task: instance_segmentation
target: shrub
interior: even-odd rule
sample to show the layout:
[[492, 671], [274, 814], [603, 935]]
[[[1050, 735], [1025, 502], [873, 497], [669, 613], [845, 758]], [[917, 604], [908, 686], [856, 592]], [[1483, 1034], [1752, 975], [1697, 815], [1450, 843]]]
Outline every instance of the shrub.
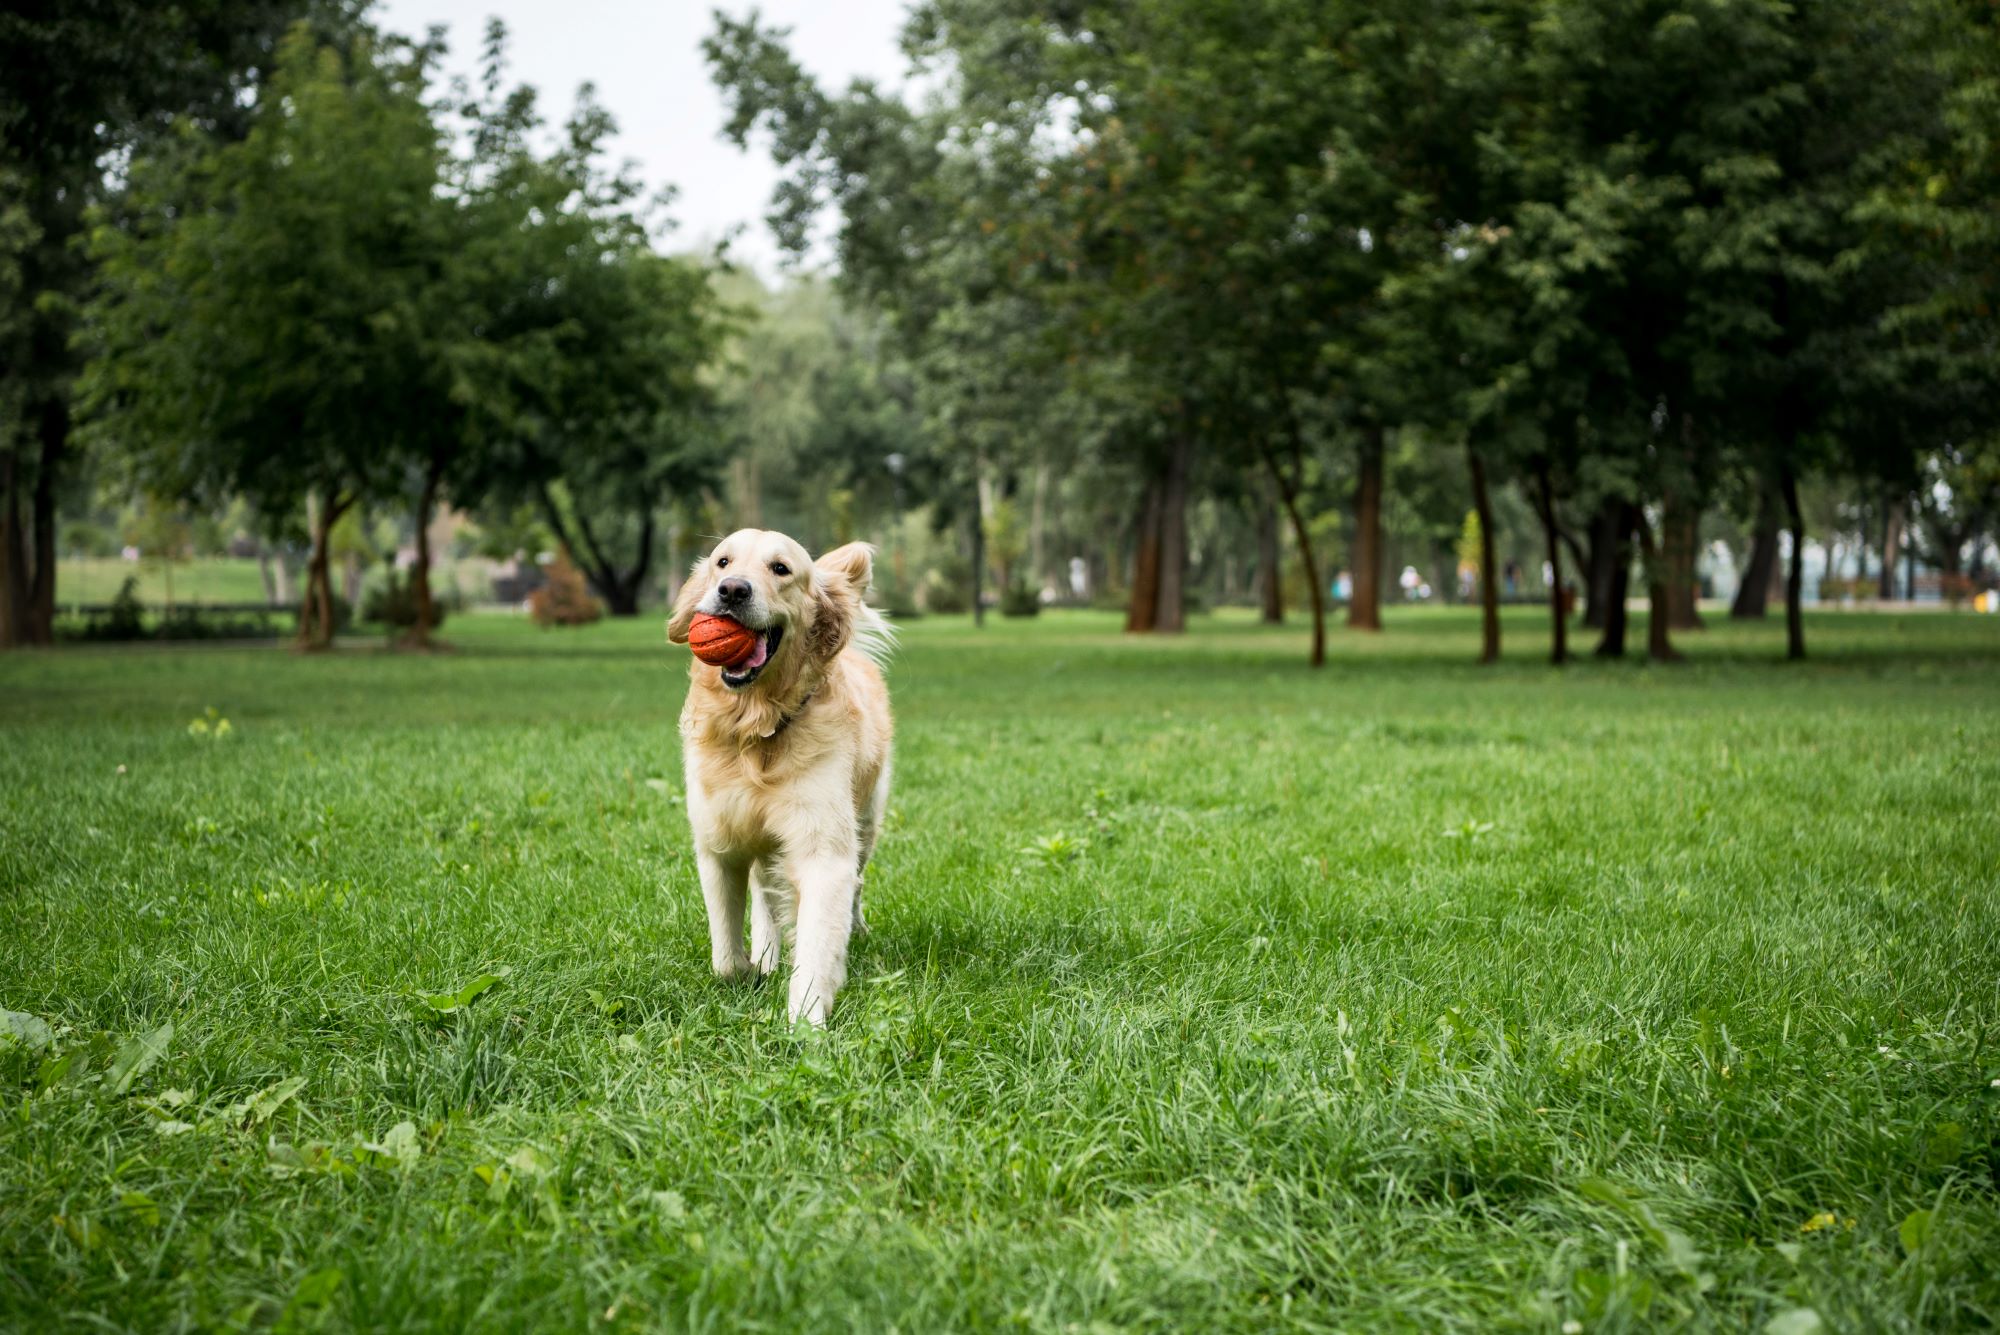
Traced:
[[143, 638], [146, 634], [142, 606], [137, 595], [138, 579], [137, 575], [128, 575], [123, 582], [107, 613], [86, 626], [83, 638], [107, 641], [128, 641]]
[[163, 615], [151, 638], [172, 641], [226, 639], [276, 638], [278, 629], [268, 614], [262, 612], [241, 614], [208, 611], [197, 607], [185, 606], [176, 608]]
[[543, 627], [585, 625], [599, 620], [604, 614], [603, 604], [590, 592], [585, 576], [570, 562], [566, 553], [560, 553], [547, 568], [547, 581], [528, 596], [529, 610], [534, 621]]
[[[348, 630], [354, 622], [354, 607], [338, 590], [330, 592], [334, 628], [336, 632]], [[303, 605], [304, 592], [302, 589], [299, 604], [295, 605], [294, 612]]]
[[[183, 641], [196, 640], [274, 638], [279, 629], [267, 613], [228, 613], [184, 605], [165, 612], [154, 625], [147, 625], [144, 607], [137, 597], [137, 576], [128, 576], [108, 610], [90, 615], [81, 625], [65, 632], [67, 637], [89, 642], [131, 642], [143, 640]], [[337, 602], [337, 617], [345, 607]]]
[[965, 613], [971, 610], [970, 566], [963, 558], [952, 556], [943, 560], [926, 574], [923, 587], [925, 605], [930, 612], [945, 615]]
[[877, 579], [874, 588], [874, 602], [886, 611], [892, 620], [900, 621], [911, 620], [922, 615], [906, 581], [899, 581], [891, 577]]
[[[418, 610], [412, 581], [403, 578], [392, 568], [383, 583], [371, 586], [364, 596], [361, 614], [363, 621], [387, 626], [392, 629], [410, 629], [416, 626]], [[447, 614], [447, 603], [433, 590], [431, 630], [443, 626]]]
[[60, 542], [63, 550], [97, 558], [107, 558], [118, 555], [120, 544], [116, 535], [110, 528], [85, 520], [73, 520], [62, 524]]
[[1040, 614], [1041, 604], [1037, 591], [1024, 580], [1016, 578], [1003, 592], [1000, 603], [1000, 609], [1003, 615], [1009, 617], [1031, 617]]

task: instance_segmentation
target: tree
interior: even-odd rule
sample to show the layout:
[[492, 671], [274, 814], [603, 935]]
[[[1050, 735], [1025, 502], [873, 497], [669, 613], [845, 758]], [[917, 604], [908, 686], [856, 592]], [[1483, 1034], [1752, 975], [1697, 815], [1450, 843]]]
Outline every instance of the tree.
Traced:
[[[78, 242], [88, 206], [105, 194], [105, 156], [132, 146], [174, 116], [189, 116], [221, 129], [237, 123], [246, 71], [263, 66], [278, 35], [303, 5], [292, 0], [207, 0], [165, 6], [136, 0], [28, 0], [0, 20], [0, 236], [0, 270], [10, 271], [23, 300], [16, 318], [0, 317], [0, 647], [51, 642], [55, 602], [57, 502], [62, 479], [72, 457], [72, 392], [78, 366], [73, 346], [77, 311], [92, 278]], [[329, 21], [342, 21], [336, 6], [328, 6]]]
[[704, 264], [654, 254], [648, 229], [635, 206], [640, 187], [628, 174], [604, 167], [604, 147], [616, 127], [586, 87], [552, 147], [541, 149], [543, 125], [532, 88], [504, 89], [506, 32], [496, 20], [487, 30], [480, 92], [461, 103], [473, 148], [457, 169], [467, 239], [455, 262], [454, 294], [473, 339], [456, 365], [468, 426], [439, 474], [444, 489], [510, 506], [531, 505], [615, 615], [635, 615], [652, 574], [661, 507], [709, 478], [716, 440], [709, 412], [713, 388], [705, 374], [731, 325]]
[[159, 490], [219, 502], [239, 495], [267, 515], [312, 498], [312, 549], [298, 639], [303, 647], [327, 648], [335, 629], [328, 536], [341, 517], [366, 498], [394, 494], [406, 461], [430, 456], [432, 437], [460, 430], [446, 346], [460, 336], [445, 278], [457, 239], [451, 202], [443, 194], [445, 146], [423, 95], [436, 50], [358, 36], [346, 55], [302, 25], [285, 37], [242, 140], [220, 143], [188, 121], [161, 147], [134, 162], [122, 212], [102, 216], [91, 236], [104, 285], [90, 312], [96, 358], [85, 377], [94, 435], [123, 452], [134, 477]]

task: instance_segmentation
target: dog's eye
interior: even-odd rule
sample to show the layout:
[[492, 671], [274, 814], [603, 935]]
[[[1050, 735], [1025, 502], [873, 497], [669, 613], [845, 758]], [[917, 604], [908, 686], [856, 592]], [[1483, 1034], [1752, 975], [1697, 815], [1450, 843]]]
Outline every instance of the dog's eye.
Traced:
[[716, 564], [718, 568], [726, 568], [729, 563], [729, 558], [725, 556], [717, 558]]
[[780, 577], [787, 576], [791, 573], [789, 566], [782, 562], [773, 562], [770, 566], [771, 571]]

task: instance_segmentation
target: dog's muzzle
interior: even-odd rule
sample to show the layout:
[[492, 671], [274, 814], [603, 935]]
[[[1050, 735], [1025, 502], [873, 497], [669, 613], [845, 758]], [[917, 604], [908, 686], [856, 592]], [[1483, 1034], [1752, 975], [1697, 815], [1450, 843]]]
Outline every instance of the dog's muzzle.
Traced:
[[751, 654], [737, 665], [721, 668], [721, 679], [724, 685], [733, 689], [742, 689], [753, 683], [768, 664], [783, 638], [784, 628], [775, 624], [757, 632], [757, 643]]

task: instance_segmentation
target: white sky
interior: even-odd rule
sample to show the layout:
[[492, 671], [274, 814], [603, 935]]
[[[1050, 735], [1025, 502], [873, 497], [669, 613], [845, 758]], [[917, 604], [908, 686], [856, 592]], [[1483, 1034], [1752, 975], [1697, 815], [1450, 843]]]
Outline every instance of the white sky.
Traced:
[[[680, 226], [667, 240], [670, 248], [705, 248], [739, 226], [730, 254], [770, 278], [777, 272], [780, 255], [763, 220], [777, 172], [759, 145], [742, 153], [721, 136], [726, 111], [698, 49], [717, 6], [739, 16], [751, 7], [739, 0], [385, 0], [375, 12], [385, 29], [419, 37], [433, 24], [447, 24], [450, 44], [449, 73], [473, 75], [486, 20], [496, 13], [510, 28], [511, 79], [537, 87], [546, 119], [558, 124], [571, 109], [577, 85], [590, 81], [621, 129], [611, 153], [635, 161], [650, 190], [672, 183], [679, 191], [670, 213]], [[841, 89], [858, 76], [893, 87], [900, 84], [904, 64], [895, 42], [905, 11], [904, 0], [763, 0], [757, 6], [765, 22], [791, 28], [790, 50], [827, 87]]]

